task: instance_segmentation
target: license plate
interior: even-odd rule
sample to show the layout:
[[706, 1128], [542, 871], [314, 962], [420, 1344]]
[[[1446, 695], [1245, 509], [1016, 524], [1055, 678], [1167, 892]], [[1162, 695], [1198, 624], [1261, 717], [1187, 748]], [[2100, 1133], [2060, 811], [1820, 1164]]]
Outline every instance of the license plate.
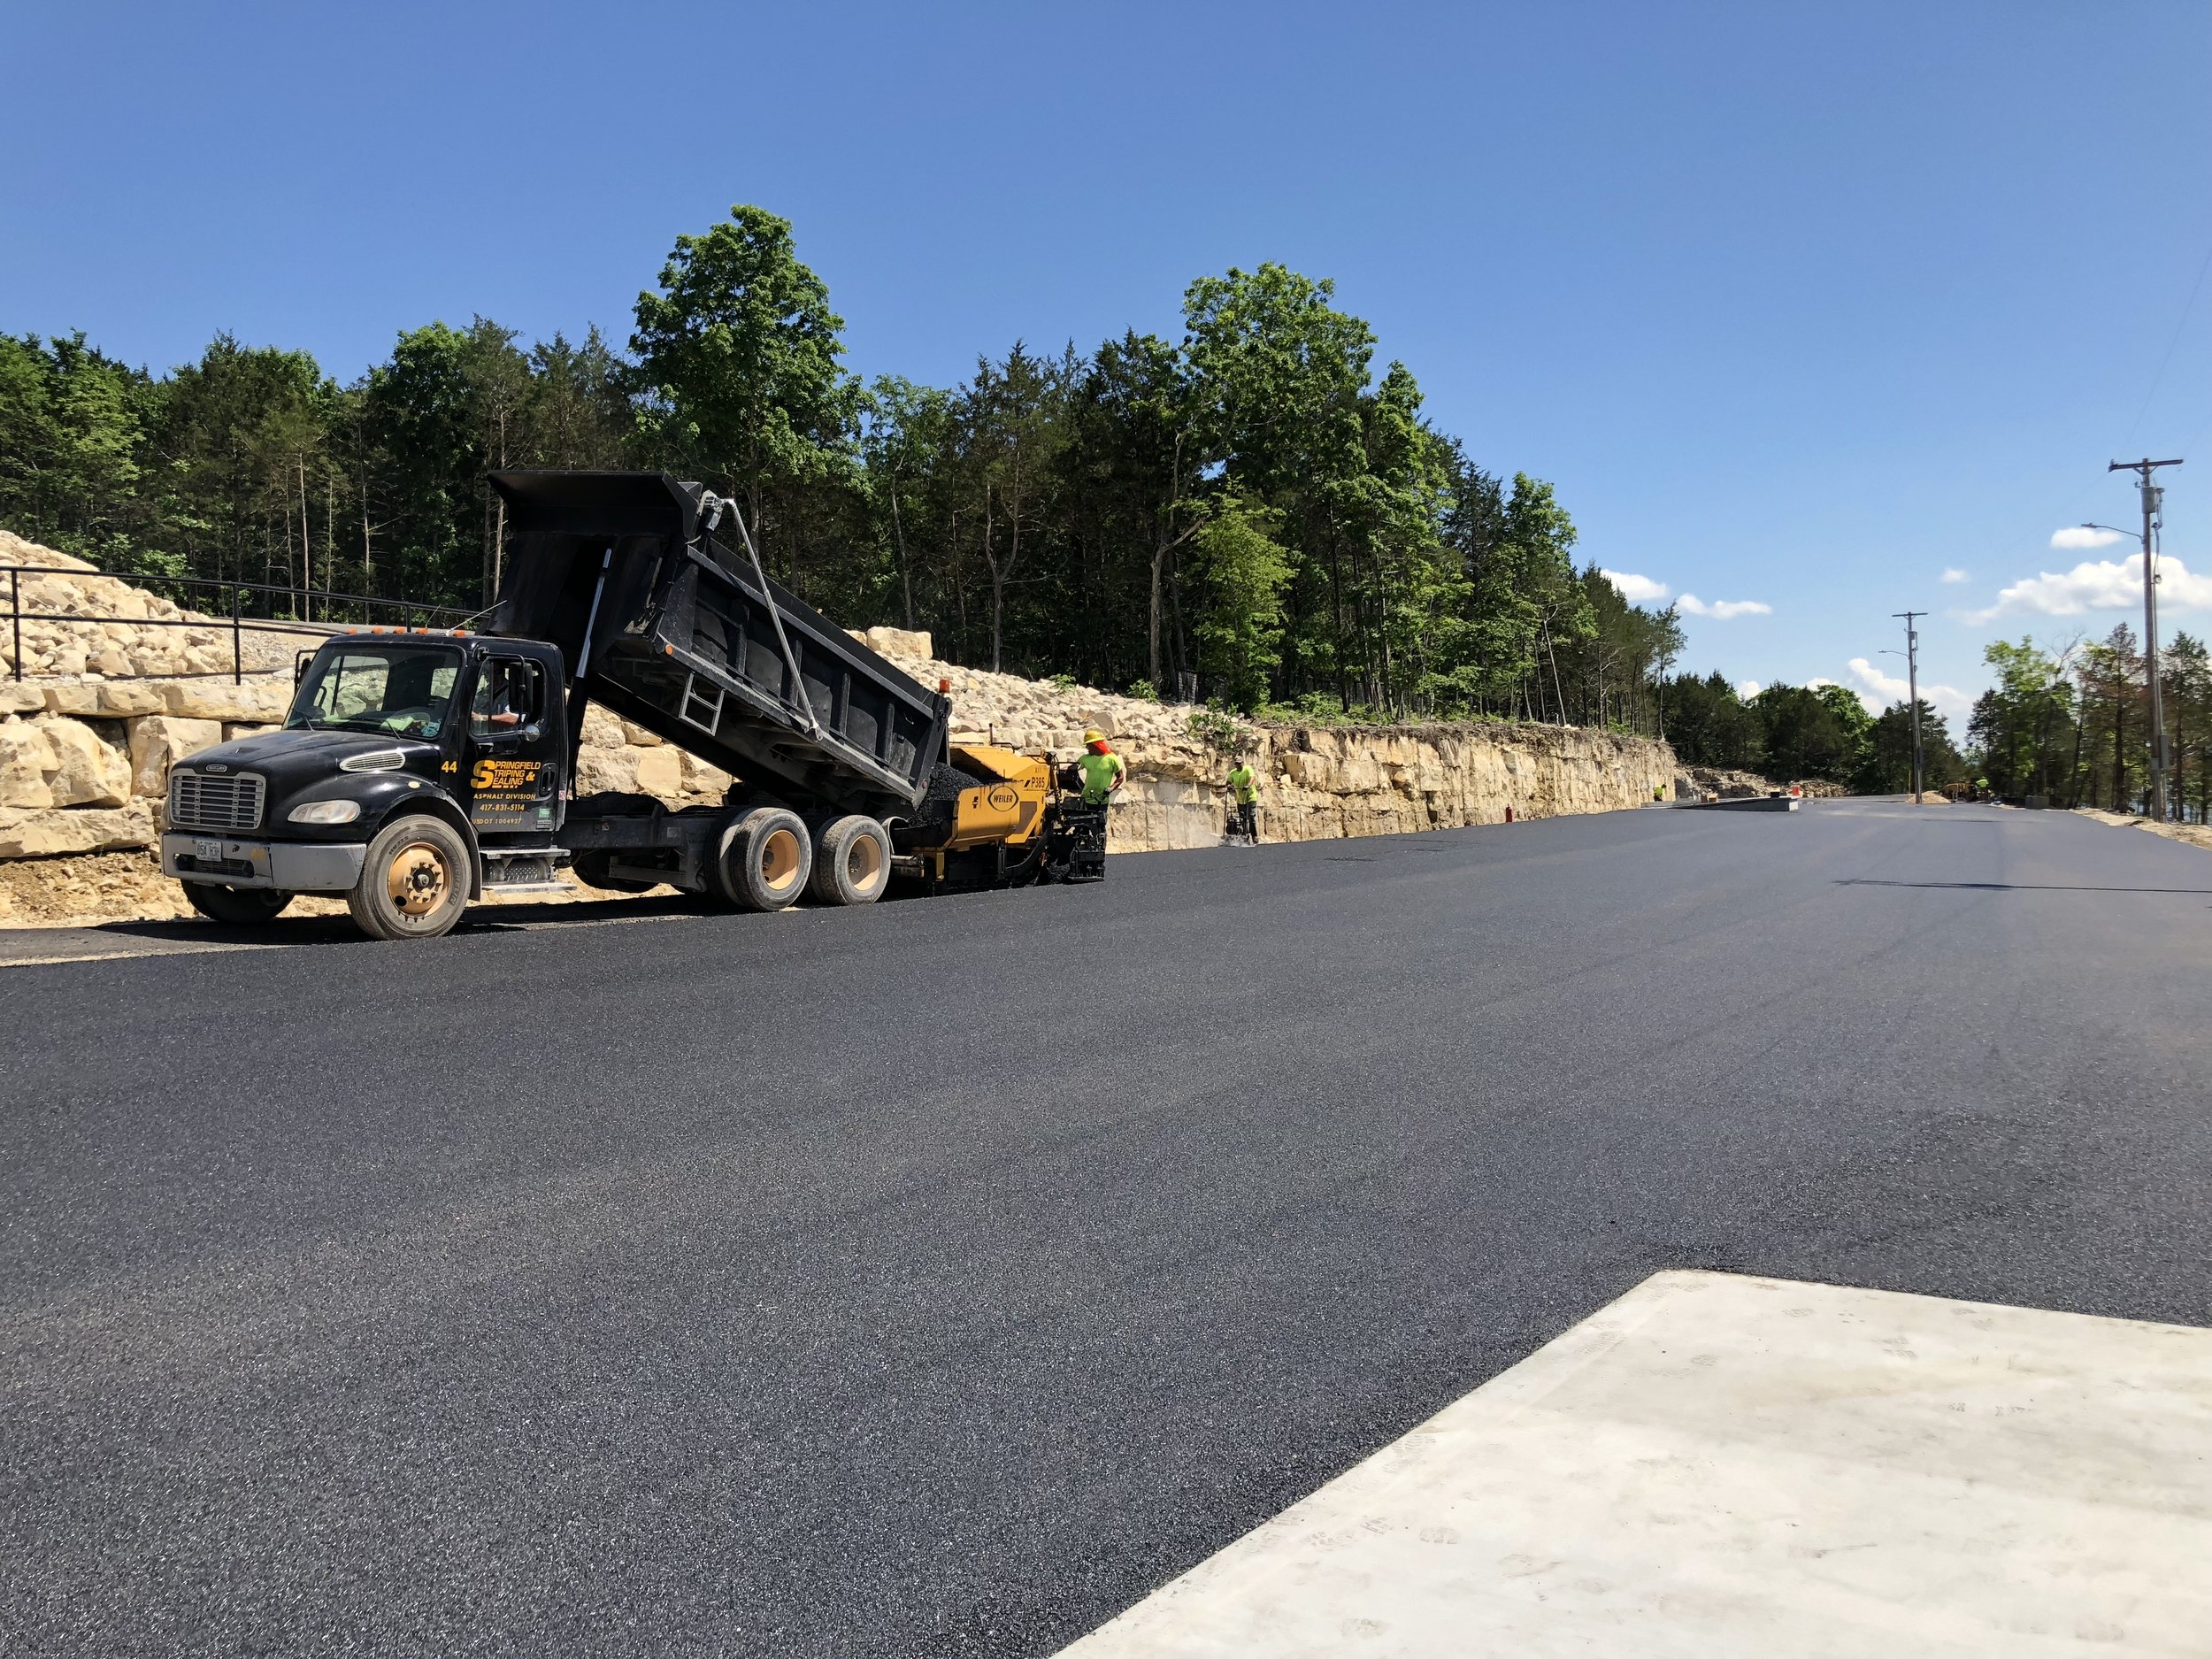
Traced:
[[224, 857], [223, 842], [219, 840], [195, 839], [193, 845], [194, 857], [197, 860], [219, 861]]

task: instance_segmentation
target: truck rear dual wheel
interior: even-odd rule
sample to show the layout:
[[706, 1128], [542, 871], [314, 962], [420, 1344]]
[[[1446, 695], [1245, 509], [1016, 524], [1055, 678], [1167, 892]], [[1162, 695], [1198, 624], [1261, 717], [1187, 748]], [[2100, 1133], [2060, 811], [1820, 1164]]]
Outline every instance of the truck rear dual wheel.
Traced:
[[472, 883], [471, 854], [459, 833], [438, 818], [411, 814], [388, 826], [370, 842], [361, 876], [346, 898], [357, 927], [372, 938], [393, 941], [434, 938], [450, 931], [467, 906]]
[[888, 833], [882, 824], [868, 816], [856, 814], [840, 818], [823, 826], [817, 842], [810, 884], [811, 894], [822, 902], [846, 905], [868, 904], [881, 896], [888, 883], [892, 849]]
[[268, 888], [246, 888], [190, 881], [181, 883], [188, 902], [195, 910], [211, 920], [228, 926], [252, 926], [273, 921], [289, 903], [294, 895]]
[[805, 890], [813, 867], [813, 841], [804, 823], [796, 814], [780, 808], [756, 808], [742, 814], [724, 830], [712, 878], [716, 896], [741, 909], [762, 911], [780, 910], [795, 902]]

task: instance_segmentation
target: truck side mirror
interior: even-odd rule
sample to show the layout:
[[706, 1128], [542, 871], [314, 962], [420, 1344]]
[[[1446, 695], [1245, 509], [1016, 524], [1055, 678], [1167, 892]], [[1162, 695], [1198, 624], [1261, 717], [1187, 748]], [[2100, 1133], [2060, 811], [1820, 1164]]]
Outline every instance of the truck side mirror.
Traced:
[[296, 651], [294, 682], [296, 691], [303, 680], [305, 672], [315, 654], [312, 650], [303, 648]]

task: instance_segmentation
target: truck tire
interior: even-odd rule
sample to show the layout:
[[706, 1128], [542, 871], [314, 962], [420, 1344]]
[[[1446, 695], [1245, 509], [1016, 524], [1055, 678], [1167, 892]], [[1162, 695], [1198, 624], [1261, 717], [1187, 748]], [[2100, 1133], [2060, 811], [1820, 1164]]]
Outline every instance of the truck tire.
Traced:
[[370, 843], [361, 877], [346, 899], [356, 926], [369, 937], [390, 941], [434, 938], [450, 931], [468, 904], [471, 887], [471, 855], [460, 834], [439, 818], [411, 813], [387, 826]]
[[295, 895], [266, 888], [246, 888], [190, 881], [181, 883], [188, 902], [201, 916], [227, 926], [254, 926], [272, 921], [285, 910]]
[[769, 912], [787, 907], [806, 890], [813, 863], [813, 842], [805, 825], [796, 814], [784, 809], [762, 807], [741, 813], [724, 832], [712, 878], [717, 896], [741, 909]]
[[816, 846], [810, 889], [818, 900], [838, 906], [870, 903], [879, 898], [888, 884], [892, 850], [888, 831], [877, 819], [856, 814], [836, 818], [822, 829]]

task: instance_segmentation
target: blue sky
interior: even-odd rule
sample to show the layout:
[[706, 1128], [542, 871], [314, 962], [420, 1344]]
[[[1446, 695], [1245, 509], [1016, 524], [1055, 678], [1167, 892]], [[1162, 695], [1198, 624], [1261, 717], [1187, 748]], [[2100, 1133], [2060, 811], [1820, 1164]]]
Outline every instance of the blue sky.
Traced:
[[2101, 634], [2131, 611], [2121, 545], [2054, 549], [2053, 532], [2086, 518], [2130, 523], [2134, 497], [2105, 461], [2146, 451], [2188, 457], [2170, 477], [2165, 600], [2177, 626], [2212, 629], [2212, 6], [2153, 0], [2100, 4], [964, 6], [126, 6], [79, 3], [12, 7], [1, 28], [12, 86], [0, 187], [0, 329], [85, 332], [111, 352], [157, 367], [191, 359], [214, 331], [308, 349], [344, 379], [385, 354], [399, 329], [481, 312], [534, 336], [598, 323], [618, 340], [674, 237], [748, 200], [785, 214], [848, 322], [852, 367], [948, 383], [1015, 340], [1087, 346], [1130, 325], [1172, 334], [1192, 276], [1272, 258], [1326, 277], [1423, 383], [1432, 415], [1487, 466], [1553, 480], [1597, 563], [1695, 597], [1687, 665], [1755, 680], [1871, 682], [1901, 638], [1891, 611], [1924, 608], [1924, 679], [1970, 694], [1987, 638]]

